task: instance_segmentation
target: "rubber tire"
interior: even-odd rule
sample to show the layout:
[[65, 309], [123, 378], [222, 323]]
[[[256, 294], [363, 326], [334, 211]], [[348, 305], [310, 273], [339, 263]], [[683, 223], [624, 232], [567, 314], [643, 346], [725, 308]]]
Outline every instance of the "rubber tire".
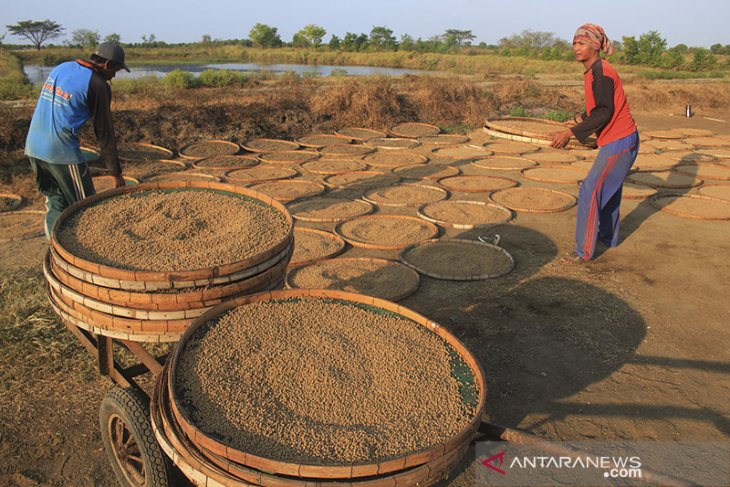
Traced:
[[132, 432], [139, 447], [145, 470], [145, 487], [167, 487], [170, 483], [172, 467], [171, 462], [162, 450], [156, 440], [150, 421], [149, 399], [142, 393], [134, 389], [114, 386], [106, 395], [102, 401], [99, 414], [102, 441], [108, 458], [119, 484], [125, 487], [129, 485], [123, 472], [114, 455], [108, 432], [107, 424], [112, 414], [121, 417]]

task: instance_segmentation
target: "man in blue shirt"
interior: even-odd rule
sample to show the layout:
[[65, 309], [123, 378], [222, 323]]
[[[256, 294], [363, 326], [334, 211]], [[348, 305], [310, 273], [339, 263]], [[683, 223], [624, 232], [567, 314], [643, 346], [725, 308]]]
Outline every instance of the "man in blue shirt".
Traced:
[[101, 153], [110, 175], [116, 178], [115, 187], [124, 187], [111, 114], [111, 88], [108, 81], [114, 78], [119, 70], [126, 69], [124, 49], [116, 43], [106, 42], [101, 44], [89, 60], [79, 60], [62, 63], [52, 71], [43, 86], [34, 112], [26, 142], [25, 150], [35, 174], [37, 187], [46, 198], [47, 210], [45, 224], [46, 237], [50, 238], [51, 229], [59, 214], [72, 203], [94, 194], [93, 182], [89, 168], [80, 150], [79, 131], [89, 119], [93, 119], [94, 132], [101, 148]]

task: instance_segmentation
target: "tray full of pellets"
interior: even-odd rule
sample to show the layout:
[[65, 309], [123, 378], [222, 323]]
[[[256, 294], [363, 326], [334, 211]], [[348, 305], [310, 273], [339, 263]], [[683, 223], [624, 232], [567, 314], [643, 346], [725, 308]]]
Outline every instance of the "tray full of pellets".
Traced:
[[372, 485], [430, 485], [446, 475], [462, 456], [476, 431], [485, 402], [484, 376], [474, 357], [455, 337], [424, 317], [394, 303], [361, 295], [329, 290], [289, 290], [235, 299], [200, 317], [180, 341], [159, 381], [152, 407], [154, 427], [158, 437], [178, 446], [175, 457], [190, 458], [181, 436], [200, 453], [199, 469], [211, 462], [248, 481], [258, 478], [258, 485], [267, 485], [274, 476], [298, 486], [314, 478], [326, 483], [339, 481]]
[[512, 179], [503, 177], [480, 175], [460, 175], [443, 178], [438, 180], [439, 185], [453, 192], [476, 193], [486, 192], [487, 193], [511, 187], [517, 186], [518, 182]]
[[413, 164], [411, 165], [403, 166], [393, 169], [393, 173], [404, 179], [429, 180], [436, 180], [447, 177], [459, 175], [462, 172], [456, 167], [447, 165], [429, 164]]
[[169, 149], [151, 144], [143, 143], [123, 143], [118, 146], [118, 157], [123, 161], [137, 162], [158, 160], [171, 158], [173, 156], [173, 152]]
[[428, 162], [428, 158], [426, 156], [410, 151], [404, 150], [402, 151], [380, 151], [366, 156], [361, 160], [365, 163], [371, 166], [377, 166], [387, 168], [394, 168], [416, 164], [424, 164]]
[[551, 213], [563, 211], [571, 208], [577, 204], [576, 198], [568, 193], [545, 188], [527, 187], [521, 187], [509, 188], [495, 192], [490, 195], [490, 199], [496, 203], [517, 212], [536, 213]]
[[257, 154], [257, 159], [264, 163], [273, 164], [297, 164], [302, 163], [320, 158], [321, 154], [317, 152], [309, 150], [296, 150], [294, 151], [282, 151], [263, 153]]
[[316, 229], [301, 227], [295, 227], [294, 232], [294, 252], [289, 265], [290, 267], [310, 264], [317, 261], [333, 257], [344, 251], [346, 244], [342, 238], [332, 233]]
[[446, 280], [465, 281], [481, 280], [500, 277], [512, 271], [515, 265], [513, 257], [505, 250], [498, 246], [477, 241], [456, 239], [427, 241], [407, 248], [400, 255], [401, 261], [421, 274], [438, 279]]
[[289, 207], [293, 217], [298, 220], [304, 221], [321, 223], [326, 222], [338, 222], [346, 220], [371, 213], [374, 209], [373, 205], [365, 201], [336, 197], [319, 197], [291, 203]]
[[352, 171], [344, 173], [334, 174], [328, 176], [323, 179], [324, 184], [333, 188], [356, 190], [361, 189], [366, 189], [394, 184], [400, 181], [401, 177], [391, 172], [365, 170], [367, 171]]
[[581, 167], [577, 167], [569, 165], [562, 165], [558, 166], [544, 166], [524, 169], [520, 173], [527, 179], [543, 182], [561, 184], [568, 184], [580, 182], [587, 177], [589, 170]]
[[209, 139], [192, 142], [186, 145], [179, 150], [180, 156], [185, 158], [197, 160], [214, 156], [234, 155], [240, 151], [240, 146], [236, 143], [224, 140]]
[[363, 196], [364, 200], [380, 206], [400, 207], [419, 206], [430, 202], [439, 201], [447, 198], [449, 194], [446, 190], [433, 186], [413, 184], [398, 184], [374, 189], [366, 192]]
[[298, 150], [301, 146], [297, 143], [289, 140], [276, 139], [261, 138], [249, 140], [241, 146], [246, 150], [252, 152], [270, 152]]
[[333, 134], [311, 134], [299, 138], [295, 141], [302, 146], [317, 149], [321, 149], [328, 146], [347, 144], [351, 144], [354, 140], [351, 138]]
[[423, 145], [429, 145], [439, 147], [448, 146], [458, 144], [465, 144], [470, 141], [469, 137], [465, 135], [451, 134], [436, 134], [438, 135], [422, 136], [418, 136], [417, 141]]
[[676, 195], [668, 194], [658, 194], [649, 200], [652, 206], [664, 212], [677, 216], [690, 219], [703, 220], [730, 220], [730, 201], [701, 195], [691, 194]]
[[183, 161], [159, 159], [161, 160], [147, 161], [136, 163], [124, 169], [124, 176], [129, 176], [135, 179], [140, 180], [167, 173], [184, 171], [187, 167]]
[[440, 128], [434, 125], [416, 122], [406, 122], [394, 126], [390, 129], [390, 133], [395, 137], [412, 138], [435, 136], [440, 133]]
[[287, 203], [297, 199], [321, 195], [326, 189], [323, 185], [315, 182], [302, 180], [290, 180], [281, 180], [261, 182], [250, 186], [250, 189], [266, 194], [281, 202]]
[[377, 214], [358, 217], [338, 224], [335, 229], [336, 233], [353, 246], [372, 249], [389, 250], [400, 250], [412, 244], [437, 237], [440, 229], [431, 222], [409, 216]]
[[201, 171], [205, 170], [228, 171], [238, 169], [242, 169], [255, 166], [260, 163], [256, 158], [248, 156], [238, 155], [225, 155], [221, 156], [213, 156], [193, 162], [192, 167]]
[[324, 260], [294, 269], [288, 273], [286, 283], [289, 288], [314, 289], [332, 289], [362, 294], [392, 301], [398, 301], [411, 295], [418, 289], [419, 283], [418, 273], [402, 264], [386, 259], [360, 258], [337, 258]]
[[337, 160], [325, 159], [319, 159], [300, 164], [303, 170], [313, 174], [325, 175], [338, 174], [356, 171], [367, 171], [368, 165], [362, 162], [354, 160], [336, 159]]
[[538, 165], [538, 163], [525, 157], [500, 155], [502, 156], [494, 156], [474, 161], [470, 164], [473, 166], [480, 169], [491, 170], [520, 170], [536, 166]]
[[143, 182], [148, 183], [173, 182], [202, 181], [220, 182], [220, 177], [212, 174], [202, 172], [190, 171], [182, 171], [180, 172], [173, 172], [158, 174], [144, 179]]
[[262, 164], [248, 168], [230, 170], [225, 173], [224, 178], [228, 182], [236, 184], [245, 184], [259, 182], [294, 178], [299, 175], [298, 171], [292, 168], [278, 166], [265, 164]]
[[383, 138], [371, 139], [366, 141], [365, 144], [374, 148], [385, 150], [396, 150], [411, 149], [420, 146], [420, 144], [417, 140], [409, 138], [397, 138], [385, 137]]
[[424, 220], [438, 224], [444, 227], [462, 229], [486, 228], [511, 221], [513, 216], [511, 211], [503, 206], [477, 201], [444, 200], [422, 206], [418, 210], [418, 216]]
[[191, 181], [143, 184], [105, 191], [72, 205], [60, 215], [52, 230], [51, 248], [45, 267], [52, 306], [65, 321], [94, 333], [137, 341], [175, 341], [193, 320], [211, 307], [230, 297], [281, 287], [288, 263], [293, 251], [293, 222], [286, 208], [266, 195], [235, 186], [217, 183]]
[[326, 157], [334, 158], [343, 157], [361, 157], [374, 151], [375, 149], [364, 145], [356, 144], [341, 144], [330, 145], [323, 147], [318, 151]]
[[382, 138], [386, 136], [384, 132], [372, 129], [367, 128], [351, 127], [348, 127], [335, 131], [335, 134], [340, 136], [347, 137], [359, 142], [363, 142], [371, 139]]

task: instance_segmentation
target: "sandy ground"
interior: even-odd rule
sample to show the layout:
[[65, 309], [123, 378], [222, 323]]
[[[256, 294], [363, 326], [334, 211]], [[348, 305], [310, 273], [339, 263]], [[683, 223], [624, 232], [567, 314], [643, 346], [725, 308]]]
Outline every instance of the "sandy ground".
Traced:
[[[625, 200], [622, 205], [622, 239], [619, 247], [605, 251], [590, 265], [564, 266], [558, 260], [572, 248], [576, 209], [554, 214], [519, 214], [513, 222], [484, 232], [448, 230], [444, 236], [464, 238], [500, 234], [500, 244], [513, 255], [517, 263], [514, 272], [498, 279], [465, 283], [447, 282], [423, 277], [419, 291], [402, 302], [448, 328], [476, 355], [486, 373], [488, 392], [486, 414], [489, 420], [552, 440], [727, 440], [730, 436], [730, 327], [730, 306], [728, 301], [730, 221], [704, 221], [683, 219], [658, 211], [644, 201]], [[74, 359], [79, 373], [36, 374], [22, 363], [1, 364], [32, 380], [14, 381], [0, 391], [0, 482], [4, 485], [113, 485], [113, 477], [102, 447], [97, 420], [99, 402], [112, 383], [96, 375], [87, 353], [78, 345]], [[38, 266], [46, 246], [43, 238], [20, 243], [0, 244], [0, 266], [4, 269]], [[640, 130], [686, 127], [706, 128], [729, 135], [730, 125], [696, 117], [690, 120], [659, 114], [636, 114]], [[476, 470], [482, 468], [472, 449], [445, 484], [457, 486], [474, 485]], [[532, 187], [538, 185], [577, 194], [576, 185], [535, 184], [514, 171], [499, 173]], [[395, 258], [398, 253], [350, 248], [342, 257], [367, 256]], [[415, 210], [384, 210], [396, 214], [415, 214]], [[483, 195], [452, 195], [483, 201]]]

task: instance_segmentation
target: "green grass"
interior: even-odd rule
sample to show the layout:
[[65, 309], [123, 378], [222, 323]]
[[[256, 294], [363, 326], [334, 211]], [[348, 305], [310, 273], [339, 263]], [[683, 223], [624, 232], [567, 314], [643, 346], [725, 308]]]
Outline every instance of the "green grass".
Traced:
[[32, 84], [30, 84], [22, 69], [22, 64], [16, 56], [6, 51], [0, 52], [0, 100], [5, 100], [20, 99], [30, 97], [36, 95], [36, 90]]

